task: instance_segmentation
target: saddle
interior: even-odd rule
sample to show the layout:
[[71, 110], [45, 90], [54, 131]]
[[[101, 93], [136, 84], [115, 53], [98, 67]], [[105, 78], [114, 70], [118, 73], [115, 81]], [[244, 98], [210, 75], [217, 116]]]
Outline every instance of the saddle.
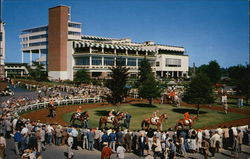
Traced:
[[158, 122], [159, 118], [160, 117], [153, 117], [152, 119], [151, 117], [151, 122], [154, 124]]
[[185, 123], [188, 124], [192, 122], [192, 119], [188, 119], [190, 120], [185, 120]]

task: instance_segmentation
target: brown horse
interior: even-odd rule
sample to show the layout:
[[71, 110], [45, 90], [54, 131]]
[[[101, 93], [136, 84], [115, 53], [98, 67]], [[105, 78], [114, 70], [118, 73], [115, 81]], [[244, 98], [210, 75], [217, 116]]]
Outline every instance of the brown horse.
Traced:
[[181, 126], [183, 130], [184, 126], [189, 126], [189, 128], [192, 128], [192, 125], [195, 123], [193, 122], [199, 118], [196, 116], [192, 116], [191, 118], [191, 122], [190, 120], [188, 124], [187, 122], [186, 124], [185, 119], [180, 119], [177, 123], [175, 127], [176, 130], [177, 128], [177, 127]]
[[86, 122], [84, 121], [88, 121], [89, 117], [89, 113], [86, 111], [84, 112], [79, 115], [78, 114], [77, 112], [74, 112], [71, 117], [70, 121], [70, 123], [71, 121], [73, 126], [75, 124], [75, 120], [79, 120], [81, 123], [82, 124]]
[[157, 128], [158, 130], [162, 130], [162, 124], [164, 120], [168, 118], [166, 113], [162, 114], [161, 114], [159, 118], [158, 122], [154, 123], [152, 123], [152, 118], [147, 118], [142, 121], [141, 125], [142, 129], [144, 129], [148, 130], [150, 126], [150, 125], [154, 125], [158, 127]]
[[103, 123], [104, 124], [106, 128], [108, 122], [109, 123], [114, 125], [114, 128], [119, 128], [120, 124], [120, 121], [125, 117], [124, 113], [120, 113], [116, 115], [112, 121], [108, 120], [108, 116], [101, 116], [99, 120], [99, 128], [102, 128]]
[[48, 117], [52, 117], [52, 118], [56, 116], [56, 111], [57, 107], [53, 105], [50, 105], [47, 107], [49, 111], [49, 113]]

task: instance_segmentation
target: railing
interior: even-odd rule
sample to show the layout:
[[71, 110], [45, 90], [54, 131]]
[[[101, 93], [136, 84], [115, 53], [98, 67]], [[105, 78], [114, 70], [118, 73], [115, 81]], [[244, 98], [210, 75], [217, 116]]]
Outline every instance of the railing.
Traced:
[[[54, 105], [58, 106], [65, 105], [84, 104], [82, 103], [95, 103], [103, 101], [100, 99], [102, 98], [96, 97], [98, 98], [78, 98], [62, 100], [56, 100], [54, 101]], [[24, 112], [33, 110], [37, 109], [46, 108], [48, 106], [49, 102], [45, 102], [41, 103], [36, 103], [32, 104], [19, 107], [14, 110], [13, 113], [15, 113], [19, 114]]]

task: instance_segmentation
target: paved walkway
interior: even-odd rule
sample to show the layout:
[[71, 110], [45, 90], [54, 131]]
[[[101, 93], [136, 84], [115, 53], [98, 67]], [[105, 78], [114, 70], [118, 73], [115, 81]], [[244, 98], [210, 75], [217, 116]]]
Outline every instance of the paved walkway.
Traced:
[[[65, 154], [67, 151], [67, 146], [46, 145], [46, 151], [43, 151], [42, 154], [43, 159], [64, 159], [66, 158]], [[100, 151], [94, 150], [96, 151], [90, 151], [79, 148], [79, 150], [73, 150], [74, 154], [74, 159], [99, 159], [101, 155]], [[20, 157], [15, 154], [14, 149], [14, 143], [12, 139], [8, 139], [7, 142], [7, 148], [6, 152], [7, 156], [6, 155], [7, 159], [19, 159]], [[216, 153], [215, 156], [216, 159], [230, 159], [231, 153], [230, 151], [222, 149], [220, 153]], [[250, 147], [245, 145], [242, 146], [243, 150], [243, 151], [240, 155], [239, 159], [250, 159]], [[187, 157], [185, 158], [190, 159], [202, 159], [203, 157], [201, 154], [195, 153], [194, 154], [188, 153]], [[131, 153], [126, 153], [125, 155], [125, 159], [136, 159], [143, 158]], [[117, 159], [117, 158], [116, 154], [113, 154], [111, 158], [112, 159]], [[180, 157], [177, 157], [177, 159], [180, 159]]]

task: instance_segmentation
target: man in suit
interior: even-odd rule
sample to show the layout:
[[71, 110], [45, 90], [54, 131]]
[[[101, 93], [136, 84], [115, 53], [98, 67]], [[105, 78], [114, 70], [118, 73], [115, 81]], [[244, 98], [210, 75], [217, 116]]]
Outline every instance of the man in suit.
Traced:
[[132, 135], [129, 130], [128, 130], [124, 137], [125, 144], [126, 150], [127, 152], [131, 153], [132, 141]]
[[146, 144], [146, 138], [144, 134], [142, 133], [139, 138], [139, 142], [138, 140], [140, 152], [140, 156], [144, 156], [144, 151]]

